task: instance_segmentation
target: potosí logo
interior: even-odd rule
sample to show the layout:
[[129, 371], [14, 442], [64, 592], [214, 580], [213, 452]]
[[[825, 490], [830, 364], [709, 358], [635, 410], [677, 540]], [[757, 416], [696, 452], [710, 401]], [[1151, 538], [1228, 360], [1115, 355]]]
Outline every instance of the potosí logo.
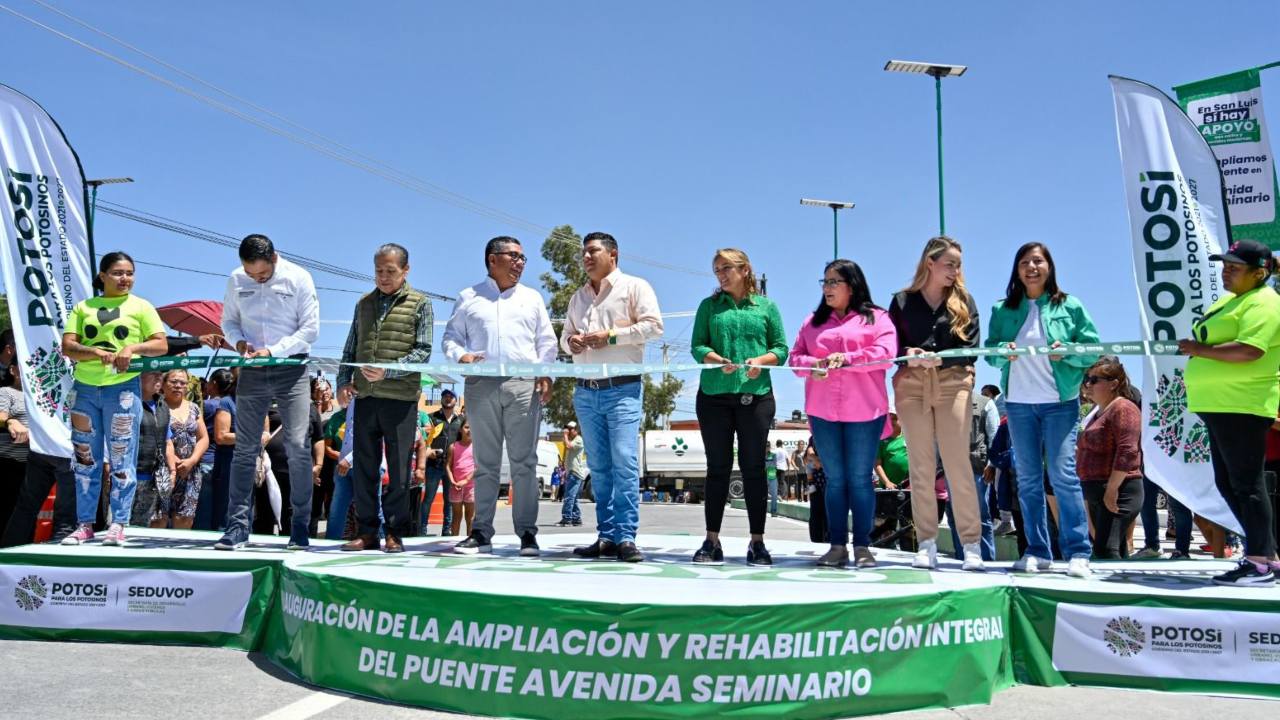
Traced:
[[1203, 317], [1207, 288], [1209, 304], [1217, 299], [1216, 279], [1201, 264], [1204, 250], [1200, 215], [1189, 194], [1186, 180], [1172, 171], [1148, 171], [1140, 175], [1140, 205], [1148, 214], [1142, 229], [1142, 240], [1147, 249], [1139, 270], [1139, 283], [1145, 289], [1148, 309], [1156, 318], [1151, 327], [1153, 340], [1175, 342], [1180, 338], [1174, 320], [1184, 313], [1190, 301], [1194, 305], [1189, 309], [1196, 318]]
[[51, 588], [51, 594], [55, 600], [64, 597], [78, 597], [105, 598], [108, 593], [108, 586], [104, 583], [75, 583], [53, 582]]
[[1195, 645], [1221, 645], [1223, 641], [1223, 633], [1221, 629], [1212, 627], [1177, 626], [1171, 625], [1153, 625], [1151, 629], [1152, 646], [1162, 645], [1177, 646], [1190, 644]]
[[1141, 623], [1127, 616], [1121, 616], [1112, 619], [1106, 625], [1103, 632], [1103, 639], [1106, 643], [1109, 650], [1121, 657], [1132, 657], [1143, 650], [1147, 641], [1146, 634]]
[[188, 599], [194, 595], [194, 588], [190, 587], [166, 586], [130, 586], [127, 590], [127, 597], [132, 598], [150, 598], [159, 599], [163, 598]]
[[45, 581], [37, 575], [32, 574], [20, 579], [14, 590], [15, 601], [19, 607], [25, 611], [34, 611], [43, 605], [48, 596], [48, 592]]

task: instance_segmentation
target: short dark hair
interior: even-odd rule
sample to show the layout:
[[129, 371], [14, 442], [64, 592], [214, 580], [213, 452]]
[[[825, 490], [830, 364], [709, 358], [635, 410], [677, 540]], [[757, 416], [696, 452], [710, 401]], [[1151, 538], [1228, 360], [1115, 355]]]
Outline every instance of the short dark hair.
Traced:
[[242, 262], [272, 261], [276, 253], [272, 242], [267, 236], [260, 234], [250, 234], [243, 239], [239, 247], [239, 257]]
[[406, 248], [396, 243], [385, 243], [378, 248], [374, 256], [375, 260], [386, 255], [396, 255], [398, 265], [402, 268], [408, 267], [409, 261], [409, 253]]
[[2, 349], [6, 346], [12, 346], [16, 349], [16, 345], [14, 332], [12, 328], [5, 328], [0, 334], [0, 349]]
[[489, 256], [501, 252], [504, 247], [511, 244], [521, 245], [519, 240], [510, 236], [497, 236], [488, 241], [485, 248], [484, 263], [486, 270], [488, 269], [488, 260]]
[[995, 397], [1001, 394], [1000, 389], [998, 386], [991, 384], [987, 384], [982, 387], [980, 391], [981, 394], [990, 394], [990, 397]]
[[456, 393], [452, 390], [447, 388], [443, 390], [440, 395], [442, 399], [445, 394], [452, 396], [456, 398], [457, 397]]
[[610, 234], [603, 232], [592, 232], [583, 237], [583, 247], [594, 241], [600, 242], [605, 249], [614, 252], [618, 252], [618, 246], [615, 238]]

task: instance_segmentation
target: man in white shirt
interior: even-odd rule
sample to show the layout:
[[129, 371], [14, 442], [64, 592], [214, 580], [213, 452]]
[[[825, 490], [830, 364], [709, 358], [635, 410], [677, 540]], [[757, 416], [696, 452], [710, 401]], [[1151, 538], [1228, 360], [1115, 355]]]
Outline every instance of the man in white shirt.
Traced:
[[[574, 396], [575, 413], [581, 423], [596, 504], [598, 538], [593, 544], [573, 550], [576, 556], [587, 558], [615, 557], [622, 562], [640, 562], [644, 558], [635, 543], [639, 519], [639, 484], [638, 443], [642, 413], [642, 375], [632, 374], [601, 379], [578, 380]], [[619, 271], [617, 240], [607, 233], [593, 232], [584, 237], [583, 262], [589, 281], [570, 299], [560, 345], [573, 355], [575, 363], [642, 363], [646, 341], [661, 337], [664, 328], [656, 295], [647, 281]]]
[[[504, 443], [510, 463], [513, 518], [516, 533], [521, 539], [520, 555], [530, 557], [540, 554], [536, 540], [539, 492], [536, 474], [536, 453], [542, 406], [550, 397], [551, 383], [549, 377], [468, 377], [464, 383], [468, 421], [472, 432], [476, 505], [473, 533], [455, 546], [456, 553], [490, 553]], [[556, 361], [556, 338], [541, 294], [519, 282], [527, 259], [518, 240], [502, 235], [489, 241], [484, 251], [487, 279], [461, 292], [443, 336], [444, 351], [451, 361], [462, 363], [506, 363], [549, 364]]]
[[[278, 256], [269, 237], [254, 233], [243, 240], [238, 251], [242, 266], [231, 272], [224, 300], [222, 326], [225, 339], [243, 358], [307, 358], [319, 328], [318, 303], [313, 280], [307, 271]], [[238, 439], [230, 471], [227, 529], [214, 549], [235, 550], [248, 540], [256, 463], [261, 447], [256, 439], [262, 436], [264, 421], [274, 400], [278, 405], [288, 456], [289, 477], [296, 478], [312, 477], [312, 451], [307, 439], [310, 416], [310, 382], [305, 365], [242, 367], [237, 385], [235, 433]], [[292, 518], [288, 548], [294, 550], [307, 549], [313, 483], [293, 481], [290, 488]]]

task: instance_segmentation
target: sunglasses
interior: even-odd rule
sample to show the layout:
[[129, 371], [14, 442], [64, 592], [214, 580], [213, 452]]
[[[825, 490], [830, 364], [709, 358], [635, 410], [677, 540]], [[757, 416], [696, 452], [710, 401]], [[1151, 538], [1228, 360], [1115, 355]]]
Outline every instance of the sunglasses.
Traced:
[[848, 282], [841, 279], [821, 279], [817, 282], [824, 288], [837, 286], [841, 284], [845, 284]]
[[1089, 375], [1084, 378], [1084, 384], [1088, 385], [1092, 385], [1101, 382], [1112, 380], [1111, 378], [1102, 377], [1102, 376]]

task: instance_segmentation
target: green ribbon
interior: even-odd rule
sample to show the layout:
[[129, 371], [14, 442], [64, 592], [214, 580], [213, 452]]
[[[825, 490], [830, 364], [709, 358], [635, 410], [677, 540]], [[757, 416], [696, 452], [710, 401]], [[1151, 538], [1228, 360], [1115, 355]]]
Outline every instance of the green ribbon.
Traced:
[[[413, 373], [449, 374], [467, 377], [566, 377], [584, 379], [598, 379], [617, 376], [688, 372], [722, 368], [722, 365], [701, 363], [482, 363], [344, 363], [353, 366], [374, 367]], [[1178, 355], [1178, 345], [1174, 342], [1148, 341], [1125, 341], [1121, 342], [1071, 343], [1053, 347], [1047, 346], [962, 348], [849, 365], [843, 367], [883, 365], [915, 359], [1037, 355], [1126, 355], [1133, 356]], [[237, 356], [191, 356], [179, 357], [135, 358], [129, 365], [129, 371], [165, 371], [173, 369], [191, 369], [243, 367], [266, 367], [308, 364], [308, 360], [284, 358], [245, 358]], [[758, 366], [764, 370], [813, 370], [805, 366], [784, 365], [780, 366]]]
[[249, 358], [230, 355], [226, 356], [186, 356], [134, 358], [129, 365], [129, 371], [166, 371], [174, 369], [203, 369], [207, 368], [256, 367], [286, 366], [307, 364], [307, 360], [300, 359], [267, 357]]

